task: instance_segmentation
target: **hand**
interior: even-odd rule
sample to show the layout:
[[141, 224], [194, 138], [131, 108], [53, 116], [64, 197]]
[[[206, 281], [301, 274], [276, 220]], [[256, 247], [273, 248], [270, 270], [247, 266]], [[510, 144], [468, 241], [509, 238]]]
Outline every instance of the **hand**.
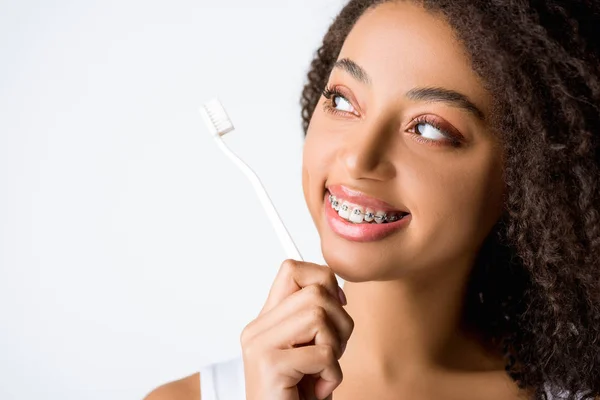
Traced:
[[342, 372], [338, 361], [354, 327], [354, 321], [343, 308], [340, 296], [341, 289], [332, 270], [327, 266], [292, 260], [284, 260], [271, 288], [267, 299], [259, 315], [244, 328], [240, 338], [243, 354], [247, 400], [298, 400], [331, 399], [331, 393], [343, 380]]

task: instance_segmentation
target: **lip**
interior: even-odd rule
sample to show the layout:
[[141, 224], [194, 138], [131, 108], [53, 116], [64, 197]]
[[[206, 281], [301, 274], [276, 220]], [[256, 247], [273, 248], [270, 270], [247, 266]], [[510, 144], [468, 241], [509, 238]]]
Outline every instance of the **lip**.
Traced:
[[341, 237], [350, 241], [359, 242], [371, 242], [380, 240], [406, 227], [412, 218], [411, 214], [406, 215], [405, 217], [397, 221], [381, 224], [356, 224], [341, 218], [335, 210], [331, 206], [328, 201], [329, 193], [326, 192], [323, 203], [325, 218], [332, 231]]
[[401, 212], [410, 213], [403, 205], [399, 208], [395, 207], [388, 203], [375, 197], [369, 196], [363, 193], [349, 188], [342, 185], [331, 185], [326, 187], [332, 195], [355, 204], [371, 208], [377, 211], [392, 212]]

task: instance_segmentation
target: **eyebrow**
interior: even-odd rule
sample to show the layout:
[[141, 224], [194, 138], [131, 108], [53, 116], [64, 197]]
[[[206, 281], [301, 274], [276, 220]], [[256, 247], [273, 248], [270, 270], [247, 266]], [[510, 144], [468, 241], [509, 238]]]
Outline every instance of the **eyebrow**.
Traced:
[[[405, 95], [409, 100], [419, 101], [442, 102], [464, 110], [472, 114], [480, 120], [485, 120], [485, 115], [474, 103], [469, 100], [467, 96], [456, 91], [439, 87], [418, 87], [408, 91]], [[333, 67], [341, 69], [347, 72], [360, 82], [371, 86], [371, 79], [365, 70], [349, 58], [344, 58], [335, 62]]]
[[351, 75], [357, 80], [365, 84], [369, 85], [371, 84], [371, 80], [369, 76], [364, 69], [353, 61], [347, 58], [344, 58], [336, 61], [333, 67], [335, 68], [339, 68], [346, 71]]
[[467, 96], [455, 91], [438, 87], [425, 87], [421, 88], [413, 88], [406, 93], [406, 97], [416, 101], [423, 100], [435, 102], [443, 102], [455, 107], [462, 109], [472, 114], [481, 120], [485, 119], [484, 113], [467, 98]]

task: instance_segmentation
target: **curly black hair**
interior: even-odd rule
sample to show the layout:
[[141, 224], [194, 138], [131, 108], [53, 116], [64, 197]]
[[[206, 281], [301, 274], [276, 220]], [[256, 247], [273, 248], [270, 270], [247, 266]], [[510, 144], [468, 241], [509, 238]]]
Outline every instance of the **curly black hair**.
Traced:
[[[600, 0], [420, 0], [415, 2], [442, 18], [450, 25], [468, 53], [473, 69], [481, 78], [493, 98], [491, 126], [500, 139], [504, 153], [504, 178], [508, 192], [503, 214], [485, 240], [473, 269], [466, 301], [465, 315], [487, 340], [502, 350], [506, 360], [506, 371], [520, 387], [528, 390], [536, 400], [569, 392], [569, 399], [600, 396], [600, 69]], [[361, 14], [387, 0], [350, 0], [333, 21], [311, 63], [301, 98], [303, 129], [306, 134], [312, 116], [346, 37]]]

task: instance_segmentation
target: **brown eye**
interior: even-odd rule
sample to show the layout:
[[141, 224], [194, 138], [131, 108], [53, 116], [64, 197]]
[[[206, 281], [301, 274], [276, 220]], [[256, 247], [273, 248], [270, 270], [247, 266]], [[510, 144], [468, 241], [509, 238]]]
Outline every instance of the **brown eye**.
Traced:
[[352, 106], [349, 101], [342, 96], [338, 95], [334, 95], [332, 99], [333, 107], [336, 107], [338, 110], [352, 113], [356, 111], [354, 109]]
[[440, 145], [449, 144], [455, 147], [459, 147], [462, 142], [462, 135], [450, 126], [444, 123], [439, 119], [429, 115], [422, 115], [414, 119], [409, 132], [412, 132], [416, 141], [434, 145]]
[[444, 133], [434, 126], [431, 123], [421, 122], [415, 125], [416, 131], [422, 136], [429, 139], [434, 140], [446, 140], [448, 135]]
[[338, 89], [334, 87], [332, 88], [326, 87], [322, 94], [327, 100], [324, 104], [324, 111], [334, 114], [345, 115], [351, 114], [356, 115], [356, 111], [349, 100]]

